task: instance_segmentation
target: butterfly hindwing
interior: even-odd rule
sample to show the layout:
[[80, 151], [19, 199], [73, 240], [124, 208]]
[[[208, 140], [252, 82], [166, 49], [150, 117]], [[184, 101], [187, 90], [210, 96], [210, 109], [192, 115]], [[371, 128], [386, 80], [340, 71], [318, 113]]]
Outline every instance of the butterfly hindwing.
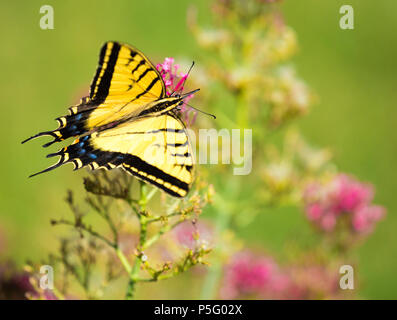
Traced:
[[149, 117], [125, 123], [116, 127], [102, 132], [92, 139], [92, 144], [95, 150], [112, 152], [116, 152], [129, 155], [123, 162], [122, 166], [125, 170], [134, 175], [159, 187], [173, 196], [182, 197], [186, 195], [193, 180], [193, 158], [188, 136], [185, 127], [179, 118], [172, 114], [164, 114], [156, 117]]
[[172, 114], [165, 114], [155, 117], [146, 117], [124, 123], [116, 127], [79, 138], [71, 145], [49, 156], [60, 156], [58, 163], [44, 171], [48, 171], [66, 163], [74, 163], [75, 170], [87, 166], [93, 169], [103, 168], [110, 169], [121, 167], [133, 175], [155, 185], [173, 196], [182, 197], [186, 195], [193, 180], [193, 158], [188, 136], [185, 127], [179, 118]]

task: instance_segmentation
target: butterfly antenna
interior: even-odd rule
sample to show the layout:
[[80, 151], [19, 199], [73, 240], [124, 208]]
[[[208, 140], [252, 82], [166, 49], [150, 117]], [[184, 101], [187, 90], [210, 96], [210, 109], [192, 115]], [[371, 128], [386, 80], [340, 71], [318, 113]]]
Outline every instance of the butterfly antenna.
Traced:
[[202, 113], [211, 117], [214, 119], [216, 119], [216, 116], [212, 114], [206, 112], [196, 108], [191, 105], [187, 103], [185, 103], [186, 105], [192, 109], [193, 109], [198, 112]]
[[201, 90], [199, 89], [201, 88], [197, 88], [197, 89], [191, 91], [183, 94], [180, 98], [181, 99], [183, 99]]
[[[184, 80], [181, 86], [179, 87], [183, 88], [185, 85], [185, 83], [190, 74], [191, 71], [195, 63], [193, 60], [192, 63]], [[171, 94], [171, 96], [175, 93], [175, 89]]]
[[190, 74], [191, 71], [195, 63], [193, 60], [192, 63], [184, 80], [181, 87], [182, 89], [185, 85], [185, 83]]
[[192, 63], [189, 69], [186, 77], [183, 83], [182, 87], [184, 87], [186, 81], [189, 76], [192, 69], [195, 63], [193, 60]]

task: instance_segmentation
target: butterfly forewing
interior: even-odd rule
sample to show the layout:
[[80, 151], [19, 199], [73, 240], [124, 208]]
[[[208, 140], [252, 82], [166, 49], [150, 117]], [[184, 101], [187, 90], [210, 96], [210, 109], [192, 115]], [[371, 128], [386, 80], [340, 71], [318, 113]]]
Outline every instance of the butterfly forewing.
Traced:
[[97, 108], [93, 110], [87, 122], [88, 129], [116, 121], [124, 117], [138, 115], [145, 107], [149, 103], [165, 97], [165, 90], [164, 83], [159, 73], [150, 61], [142, 54], [137, 50], [127, 45], [113, 42], [108, 42], [103, 46], [100, 56], [100, 63], [92, 84], [90, 96], [92, 101], [99, 104]]

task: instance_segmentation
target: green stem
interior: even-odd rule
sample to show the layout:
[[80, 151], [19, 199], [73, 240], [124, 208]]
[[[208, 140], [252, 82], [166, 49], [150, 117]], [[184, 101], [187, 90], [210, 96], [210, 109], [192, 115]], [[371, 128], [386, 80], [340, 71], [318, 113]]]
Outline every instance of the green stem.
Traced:
[[130, 264], [124, 254], [121, 250], [121, 249], [117, 247], [116, 249], [116, 253], [123, 266], [129, 275], [131, 272], [132, 268]]
[[[148, 198], [147, 195], [146, 185], [144, 182], [140, 182], [140, 198], [138, 202], [141, 211], [138, 215], [139, 222], [140, 226], [140, 235], [138, 249], [141, 250], [144, 246], [146, 240], [147, 232], [147, 225], [148, 221], [146, 216], [144, 215], [146, 210]], [[138, 253], [137, 257], [136, 257], [133, 265], [129, 273], [129, 281], [126, 294], [126, 300], [132, 300], [134, 296], [136, 283], [139, 281], [139, 274], [140, 268], [142, 261], [142, 254]]]
[[[203, 287], [201, 293], [201, 299], [207, 300], [216, 298], [217, 287], [222, 274], [222, 269], [223, 263], [218, 259], [216, 259], [209, 270], [207, 275], [204, 281]], [[219, 235], [223, 233], [223, 232], [227, 227], [230, 221], [230, 214], [223, 211], [219, 211], [217, 217], [215, 224], [216, 224], [216, 229], [215, 234]]]
[[176, 216], [181, 215], [181, 212], [173, 212], [173, 213], [162, 216], [158, 216], [153, 218], [151, 218], [147, 220], [148, 224], [161, 221], [163, 220], [167, 221], [170, 218]]

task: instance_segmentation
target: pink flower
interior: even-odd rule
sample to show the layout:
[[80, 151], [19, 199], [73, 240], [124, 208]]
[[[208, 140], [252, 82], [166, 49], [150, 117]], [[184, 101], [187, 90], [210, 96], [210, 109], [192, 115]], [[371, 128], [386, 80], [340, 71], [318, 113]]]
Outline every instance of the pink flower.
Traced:
[[311, 220], [316, 220], [320, 218], [323, 212], [323, 210], [320, 204], [318, 203], [313, 203], [315, 204], [310, 204], [306, 209], [307, 217]]
[[351, 227], [352, 231], [363, 234], [367, 234], [371, 232], [376, 224], [385, 214], [385, 208], [371, 205], [374, 193], [372, 185], [361, 182], [350, 176], [345, 174], [335, 175], [331, 180], [324, 182], [315, 181], [306, 187], [303, 197], [307, 218], [315, 225], [324, 231], [331, 232], [337, 227], [338, 221], [346, 218]]
[[329, 299], [342, 297], [339, 285], [339, 278], [335, 270], [322, 265], [307, 263], [296, 265], [289, 265], [282, 267], [276, 263], [272, 257], [259, 255], [255, 254], [250, 251], [245, 251], [236, 254], [231, 261], [226, 267], [220, 293], [221, 298], [226, 299], [239, 299], [243, 298], [268, 299]]
[[339, 298], [338, 294], [342, 293], [339, 287], [339, 278], [337, 273], [331, 268], [327, 268], [326, 266], [314, 264], [303, 264], [301, 265], [294, 265], [288, 266], [286, 271], [291, 276], [291, 280], [294, 284], [289, 292], [289, 296], [296, 299], [320, 299]]
[[368, 233], [372, 231], [375, 223], [383, 218], [385, 214], [385, 210], [383, 207], [374, 205], [372, 206], [362, 206], [359, 210], [355, 211], [353, 216], [352, 223], [353, 227], [357, 232]]
[[321, 227], [326, 231], [332, 231], [334, 228], [336, 224], [336, 216], [331, 213], [327, 213], [329, 214], [324, 215], [321, 220], [320, 223], [321, 223]]
[[[176, 92], [177, 93], [183, 92], [186, 79], [188, 78], [188, 73], [179, 73], [180, 65], [174, 63], [174, 58], [169, 58], [167, 57], [162, 64], [157, 64], [156, 68], [160, 73], [164, 81], [166, 88], [167, 95], [169, 96]], [[179, 107], [179, 112], [183, 115], [185, 122], [192, 124], [195, 120], [197, 115], [196, 111], [189, 109], [189, 113], [186, 106], [187, 102], [194, 96], [193, 94], [188, 96], [184, 100], [184, 104]], [[190, 111], [193, 114], [190, 117]]]
[[221, 298], [226, 299], [257, 298], [255, 299], [308, 299], [331, 298], [339, 298], [338, 294], [340, 293], [338, 274], [332, 269], [325, 267], [327, 266], [308, 263], [301, 265], [290, 265], [283, 267], [277, 264], [273, 258], [268, 256], [258, 255], [250, 251], [245, 251], [236, 254], [231, 261], [226, 267], [220, 293]]
[[338, 191], [337, 197], [336, 210], [342, 212], [351, 212], [368, 203], [372, 201], [373, 195], [373, 187], [368, 184], [362, 183], [346, 175], [342, 174], [337, 176], [336, 180]]
[[281, 272], [278, 266], [271, 257], [262, 256], [258, 256], [248, 251], [244, 252], [241, 252], [235, 255], [230, 263], [226, 266], [225, 273], [221, 290], [221, 297], [225, 299], [235, 299], [239, 297], [246, 297], [253, 296], [261, 298], [280, 298], [290, 286], [289, 277]]
[[189, 74], [183, 74], [178, 71], [180, 67], [179, 64], [174, 64], [174, 58], [166, 58], [162, 64], [157, 64], [156, 68], [160, 73], [164, 81], [166, 86], [167, 94], [170, 95], [175, 92], [182, 92], [184, 88], [184, 84]]
[[262, 258], [255, 261], [251, 257], [243, 256], [239, 256], [232, 266], [230, 272], [231, 272], [232, 280], [237, 287], [243, 292], [247, 292], [247, 293], [259, 290], [269, 282], [271, 278], [274, 267], [273, 261], [266, 258]]

